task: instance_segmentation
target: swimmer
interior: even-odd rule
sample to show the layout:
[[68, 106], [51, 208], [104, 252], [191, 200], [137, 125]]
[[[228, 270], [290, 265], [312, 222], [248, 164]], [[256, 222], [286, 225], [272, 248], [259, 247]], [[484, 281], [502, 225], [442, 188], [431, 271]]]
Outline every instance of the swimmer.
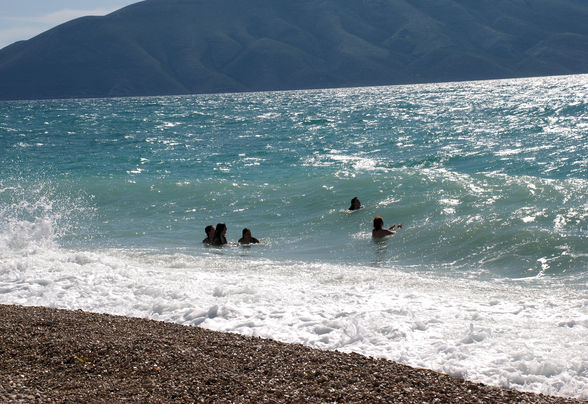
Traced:
[[351, 206], [350, 204], [349, 210], [352, 211], [360, 209], [362, 207], [361, 204], [360, 199], [359, 201], [358, 197], [354, 197], [351, 201]]
[[[381, 216], [377, 216], [373, 219], [373, 223], [372, 238], [382, 238], [386, 236], [396, 234], [398, 230], [404, 226], [402, 224], [394, 225], [386, 229], [383, 228], [384, 224], [383, 218]], [[397, 226], [397, 231], [392, 230]]]
[[216, 246], [221, 246], [228, 243], [227, 242], [225, 235], [226, 235], [227, 228], [225, 224], [221, 222], [217, 224], [213, 239], [212, 244]]
[[244, 244], [259, 243], [259, 241], [257, 238], [253, 237], [252, 236], [251, 232], [248, 228], [244, 228], [242, 231], [242, 238], [238, 240], [239, 243]]
[[209, 225], [205, 227], [205, 232], [207, 236], [203, 241], [203, 243], [210, 244], [212, 244], [214, 239], [215, 231], [215, 229], [213, 225]]

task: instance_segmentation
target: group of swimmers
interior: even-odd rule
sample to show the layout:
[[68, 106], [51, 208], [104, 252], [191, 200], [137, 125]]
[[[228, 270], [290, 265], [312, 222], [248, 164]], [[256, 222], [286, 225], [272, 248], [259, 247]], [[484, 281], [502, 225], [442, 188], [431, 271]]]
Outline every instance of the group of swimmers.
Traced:
[[[203, 241], [203, 243], [211, 245], [220, 246], [227, 244], [226, 235], [227, 227], [225, 223], [221, 222], [216, 225], [216, 229], [213, 225], [206, 226], [205, 231], [207, 237]], [[252, 236], [250, 229], [244, 228], [242, 231], [242, 238], [238, 240], [238, 243], [246, 245], [259, 243], [258, 239]]]
[[[384, 222], [382, 216], [377, 216], [373, 220], [372, 238], [382, 238], [386, 236], [396, 234], [398, 230], [404, 226], [401, 224], [395, 224], [387, 228], [384, 228]], [[362, 206], [360, 201], [358, 197], [354, 197], [351, 201], [349, 209], [351, 211], [359, 210]], [[396, 228], [396, 230], [392, 229]]]
[[[216, 228], [212, 225], [206, 226], [205, 231], [207, 236], [203, 241], [203, 243], [216, 246], [221, 246], [228, 243], [225, 236], [227, 229], [226, 224], [222, 222], [217, 224]], [[376, 216], [373, 220], [372, 238], [382, 238], [386, 236], [396, 234], [398, 230], [402, 228], [402, 224], [395, 224], [387, 228], [384, 228], [384, 222], [382, 216]], [[237, 243], [246, 245], [259, 243], [258, 239], [252, 236], [250, 229], [244, 228], [242, 231], [242, 236]], [[349, 209], [350, 211], [354, 211], [363, 207], [358, 197], [354, 197], [351, 201]]]

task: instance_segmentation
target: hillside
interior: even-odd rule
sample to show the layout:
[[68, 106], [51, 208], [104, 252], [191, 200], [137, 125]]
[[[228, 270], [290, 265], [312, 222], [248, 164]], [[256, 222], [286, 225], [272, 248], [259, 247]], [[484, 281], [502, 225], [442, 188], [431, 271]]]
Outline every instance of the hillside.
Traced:
[[0, 99], [20, 99], [156, 95], [360, 86], [584, 73], [588, 73], [588, 2], [581, 0], [289, 0], [147, 0], [127, 7], [103, 17], [85, 17], [68, 22], [27, 41], [18, 42], [0, 50]]

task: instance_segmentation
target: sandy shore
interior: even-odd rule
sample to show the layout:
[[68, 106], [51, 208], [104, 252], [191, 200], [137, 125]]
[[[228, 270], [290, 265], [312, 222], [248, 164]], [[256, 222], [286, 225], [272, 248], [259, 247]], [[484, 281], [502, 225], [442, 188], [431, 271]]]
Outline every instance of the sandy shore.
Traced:
[[298, 345], [149, 320], [46, 308], [0, 305], [0, 402], [152, 402], [156, 403], [199, 402], [320, 403], [334, 402], [403, 403], [575, 403], [580, 401], [507, 390], [469, 382], [431, 371], [412, 368], [389, 361], [333, 351], [322, 351]]

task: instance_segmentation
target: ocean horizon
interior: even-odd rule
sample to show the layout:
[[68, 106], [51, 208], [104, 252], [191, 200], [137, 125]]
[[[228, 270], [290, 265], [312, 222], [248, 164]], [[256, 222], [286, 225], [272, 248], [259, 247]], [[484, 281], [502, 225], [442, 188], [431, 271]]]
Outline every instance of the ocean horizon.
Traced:
[[[588, 75], [376, 87], [178, 96], [0, 102], [0, 303], [44, 306], [149, 318], [383, 358], [491, 385], [588, 400]], [[226, 222], [228, 245], [216, 248], [203, 243], [205, 226]], [[378, 241], [371, 238], [373, 217], [382, 216], [386, 226], [403, 223], [398, 233]], [[236, 243], [246, 226], [262, 242], [245, 247]], [[348, 210], [352, 197], [358, 197], [364, 207], [354, 212]]]

